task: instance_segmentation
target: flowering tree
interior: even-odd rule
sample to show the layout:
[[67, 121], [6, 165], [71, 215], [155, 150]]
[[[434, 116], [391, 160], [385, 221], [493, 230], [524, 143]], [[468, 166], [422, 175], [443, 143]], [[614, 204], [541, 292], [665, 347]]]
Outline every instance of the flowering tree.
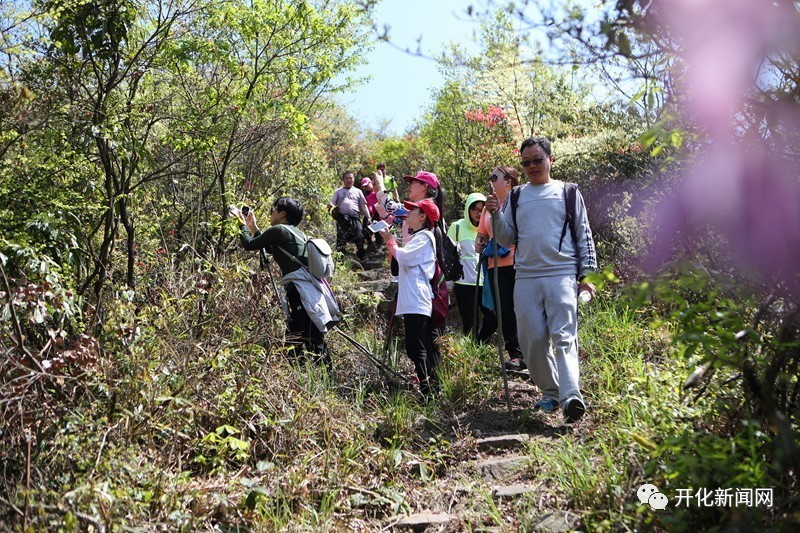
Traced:
[[482, 104], [458, 82], [451, 81], [437, 94], [434, 106], [423, 122], [420, 134], [427, 141], [430, 150], [429, 169], [436, 172], [445, 187], [450, 193], [448, 204], [451, 216], [460, 216], [462, 212], [460, 206], [469, 193], [486, 189], [485, 181], [494, 166], [508, 164], [512, 161], [512, 153], [515, 143], [505, 112], [498, 106], [491, 104]]

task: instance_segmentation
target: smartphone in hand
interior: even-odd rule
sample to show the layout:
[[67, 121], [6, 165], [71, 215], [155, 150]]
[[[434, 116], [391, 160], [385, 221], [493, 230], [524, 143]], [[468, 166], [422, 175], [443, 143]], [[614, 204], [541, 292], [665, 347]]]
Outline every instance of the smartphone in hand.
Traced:
[[366, 227], [371, 233], [376, 234], [389, 227], [389, 224], [385, 221], [376, 221]]

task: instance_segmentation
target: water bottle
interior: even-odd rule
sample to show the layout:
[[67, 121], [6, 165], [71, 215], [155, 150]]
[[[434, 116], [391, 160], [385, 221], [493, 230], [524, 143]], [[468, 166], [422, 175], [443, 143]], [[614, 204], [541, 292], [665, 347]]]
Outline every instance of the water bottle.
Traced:
[[578, 298], [581, 303], [585, 304], [589, 302], [592, 298], [591, 293], [587, 290], [583, 290], [578, 294]]

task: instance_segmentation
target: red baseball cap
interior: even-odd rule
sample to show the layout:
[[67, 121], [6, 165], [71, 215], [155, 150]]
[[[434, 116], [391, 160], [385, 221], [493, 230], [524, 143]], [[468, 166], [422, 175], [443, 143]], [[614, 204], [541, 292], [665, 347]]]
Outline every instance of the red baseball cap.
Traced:
[[406, 182], [410, 182], [413, 180], [417, 180], [422, 182], [434, 188], [438, 189], [440, 185], [437, 176], [433, 173], [425, 171], [421, 171], [416, 174], [416, 176], [407, 175], [403, 177]]
[[366, 177], [361, 180], [361, 187], [365, 187], [369, 185], [372, 185], [372, 181], [368, 178]]
[[427, 198], [418, 202], [404, 201], [403, 202], [404, 207], [410, 211], [411, 210], [417, 207], [421, 209], [431, 223], [434, 224], [439, 220], [440, 216], [439, 210], [433, 199]]

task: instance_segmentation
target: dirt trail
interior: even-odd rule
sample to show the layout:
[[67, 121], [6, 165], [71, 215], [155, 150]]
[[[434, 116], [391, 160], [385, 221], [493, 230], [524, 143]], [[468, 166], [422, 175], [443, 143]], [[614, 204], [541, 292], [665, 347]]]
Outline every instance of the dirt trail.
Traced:
[[[421, 419], [417, 428], [422, 438], [446, 439], [450, 442], [451, 458], [446, 461], [442, 471], [426, 474], [423, 462], [411, 465], [409, 474], [420, 488], [406, 498], [413, 512], [392, 516], [383, 522], [384, 527], [397, 530], [430, 531], [514, 531], [519, 530], [557, 532], [572, 531], [581, 526], [580, 514], [565, 510], [566, 503], [548, 483], [537, 476], [531, 443], [537, 442], [545, 451], [553, 441], [571, 433], [586, 431], [582, 424], [565, 425], [560, 411], [550, 414], [529, 411], [540, 394], [526, 371], [510, 373], [508, 381], [513, 414], [508, 413], [506, 401], [502, 393], [483, 410], [455, 414], [445, 428]], [[383, 255], [370, 253], [363, 262], [354, 265], [359, 282], [359, 292], [387, 292], [390, 275]], [[489, 499], [495, 512], [487, 513], [475, 509], [486, 509]], [[430, 475], [431, 481], [421, 484], [418, 480]], [[458, 320], [458, 310], [451, 308], [452, 317]], [[448, 325], [458, 328], [459, 324], [454, 325], [449, 316]], [[388, 313], [388, 302], [380, 306]]]

